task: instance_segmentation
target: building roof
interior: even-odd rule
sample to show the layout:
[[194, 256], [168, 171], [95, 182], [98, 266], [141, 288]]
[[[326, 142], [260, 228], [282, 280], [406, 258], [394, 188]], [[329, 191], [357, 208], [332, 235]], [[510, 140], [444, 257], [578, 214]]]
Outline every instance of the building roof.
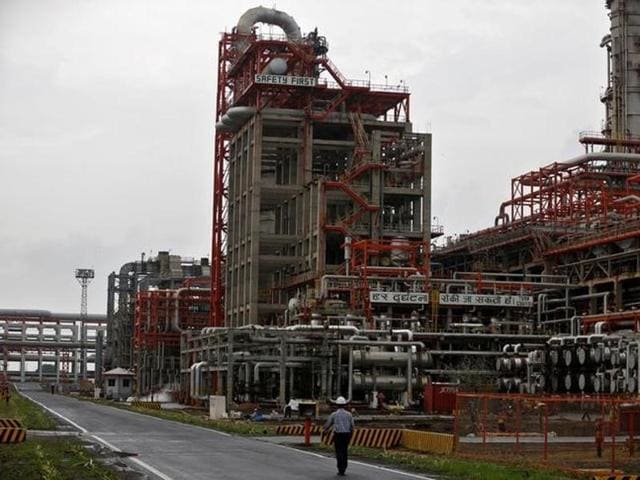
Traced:
[[135, 375], [132, 371], [119, 367], [118, 367], [104, 373], [103, 375], [106, 376], [135, 376]]

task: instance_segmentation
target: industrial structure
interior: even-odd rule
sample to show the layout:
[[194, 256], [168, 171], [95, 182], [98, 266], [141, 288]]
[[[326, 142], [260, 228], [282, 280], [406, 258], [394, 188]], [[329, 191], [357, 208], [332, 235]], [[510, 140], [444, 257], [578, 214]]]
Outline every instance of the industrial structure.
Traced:
[[[234, 327], [251, 324], [282, 325], [295, 322], [287, 313], [304, 315], [308, 321], [310, 308], [323, 300], [321, 282], [324, 274], [344, 275], [350, 267], [354, 276], [412, 274], [429, 275], [431, 135], [412, 131], [409, 115], [409, 93], [406, 86], [375, 85], [346, 79], [328, 57], [328, 43], [316, 30], [303, 37], [295, 20], [285, 13], [259, 7], [245, 12], [234, 31], [223, 34], [219, 47], [216, 139], [214, 169], [214, 215], [212, 275], [213, 325]], [[364, 290], [350, 306], [371, 321], [372, 312]], [[252, 28], [258, 21], [280, 26], [286, 35], [256, 34]], [[362, 259], [373, 259], [370, 266]]]
[[[437, 278], [431, 275], [431, 241], [443, 233], [441, 227], [431, 225], [431, 134], [414, 132], [410, 120], [410, 94], [406, 86], [377, 85], [344, 77], [328, 57], [328, 41], [315, 30], [304, 36], [294, 19], [283, 12], [259, 7], [245, 12], [232, 32], [223, 33], [219, 45], [216, 140], [215, 144], [211, 327], [182, 333], [182, 386], [193, 400], [206, 400], [211, 392], [226, 396], [227, 402], [258, 401], [284, 403], [289, 398], [329, 399], [342, 394], [355, 401], [375, 402], [378, 392], [386, 392], [389, 399], [408, 405], [418, 402], [423, 386], [434, 381], [493, 377], [503, 343], [518, 342], [541, 346], [548, 337], [534, 327], [537, 295], [550, 290], [565, 298], [573, 286], [562, 276], [509, 277], [479, 274]], [[269, 35], [256, 31], [257, 22], [279, 26], [286, 35]]]
[[640, 187], [640, 94], [638, 73], [640, 25], [640, 3], [611, 0], [606, 3], [610, 11], [611, 31], [601, 42], [607, 53], [608, 75], [606, 88], [601, 98], [607, 110], [601, 134], [583, 133], [579, 140], [585, 147], [585, 154], [567, 161], [554, 163], [514, 178], [511, 183], [511, 198], [501, 205], [493, 227], [449, 241], [434, 252], [439, 274], [447, 275], [459, 270], [500, 272], [505, 276], [559, 275], [575, 286], [567, 297], [557, 292], [544, 292], [538, 297], [536, 321], [538, 330], [562, 335], [550, 339], [545, 347], [527, 352], [525, 348], [505, 345], [505, 356], [496, 363], [503, 376], [499, 384], [507, 391], [593, 392], [600, 393], [638, 392], [637, 337], [640, 315]]
[[157, 256], [145, 259], [144, 253], [139, 260], [125, 263], [117, 273], [113, 272], [108, 276], [107, 303], [107, 337], [104, 366], [108, 370], [119, 367], [136, 370], [137, 392], [146, 392], [165, 386], [174, 386], [179, 373], [179, 345], [180, 333], [183, 328], [201, 328], [208, 325], [210, 300], [208, 287], [209, 281], [209, 263], [206, 257], [198, 260], [171, 254], [167, 251], [160, 251]]
[[93, 377], [95, 369], [96, 355], [96, 340], [100, 332], [105, 330], [107, 319], [105, 315], [83, 315], [76, 313], [55, 313], [44, 310], [22, 310], [0, 309], [0, 365], [2, 370], [8, 373], [9, 377], [21, 381], [54, 381], [58, 383], [77, 381], [85, 376]]
[[[135, 394], [144, 395], [168, 388], [185, 401], [204, 404], [212, 394], [224, 396], [227, 407], [247, 401], [282, 405], [292, 398], [328, 400], [342, 394], [351, 402], [375, 405], [380, 394], [406, 407], [420, 405], [425, 388], [442, 381], [462, 389], [496, 389], [524, 393], [603, 393], [640, 392], [640, 349], [636, 334], [640, 320], [640, 116], [640, 1], [608, 0], [612, 30], [601, 42], [607, 53], [608, 85], [601, 98], [607, 114], [601, 132], [580, 135], [586, 153], [568, 161], [556, 162], [512, 179], [511, 197], [500, 206], [494, 225], [480, 232], [442, 239], [443, 227], [431, 224], [431, 134], [412, 130], [409, 88], [347, 79], [329, 59], [329, 42], [316, 29], [304, 35], [295, 20], [286, 13], [260, 6], [246, 11], [232, 31], [223, 33], [219, 41], [215, 139], [212, 261], [187, 259], [165, 252], [125, 264], [108, 278], [105, 369], [121, 368], [135, 371]], [[0, 340], [6, 355], [25, 355], [16, 342], [30, 341], [26, 332], [17, 340], [12, 316]], [[256, 27], [260, 22], [281, 28], [284, 34], [268, 34]]]

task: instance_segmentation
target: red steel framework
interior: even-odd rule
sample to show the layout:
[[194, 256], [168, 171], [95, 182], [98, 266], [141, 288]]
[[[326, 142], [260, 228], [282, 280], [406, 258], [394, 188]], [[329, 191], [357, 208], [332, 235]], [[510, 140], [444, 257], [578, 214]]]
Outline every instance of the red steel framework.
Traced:
[[162, 344], [168, 347], [178, 347], [180, 343], [180, 330], [195, 329], [199, 330], [209, 325], [210, 318], [209, 309], [211, 299], [209, 290], [186, 288], [175, 290], [151, 290], [137, 292], [136, 301], [134, 331], [134, 347], [135, 351], [146, 350], [154, 350]]
[[[317, 51], [312, 36], [300, 42], [289, 42], [284, 36], [260, 35], [254, 32], [248, 35], [240, 34], [235, 31], [223, 33], [219, 43], [216, 106], [216, 122], [220, 121], [231, 106], [251, 106], [258, 112], [265, 108], [290, 108], [304, 111], [309, 120], [321, 121], [341, 106], [350, 114], [367, 113], [390, 121], [409, 120], [409, 94], [406, 86], [372, 86], [370, 82], [347, 80], [325, 54], [326, 50]], [[214, 187], [213, 202], [211, 299], [211, 325], [220, 326], [225, 325], [224, 308], [225, 287], [224, 281], [227, 223], [229, 144], [232, 134], [218, 129], [215, 133], [213, 180]], [[289, 75], [318, 78], [317, 85], [311, 88], [303, 88], [295, 86], [255, 83], [255, 76], [263, 72], [271, 60], [276, 57], [286, 59]], [[340, 188], [368, 213], [376, 210], [347, 185], [356, 177], [352, 176], [325, 188]], [[351, 115], [357, 145], [354, 163], [367, 158], [366, 134], [362, 139], [357, 117]], [[357, 211], [354, 215], [339, 227], [340, 232], [362, 215]], [[357, 177], [365, 171], [353, 171]], [[318, 76], [325, 71], [327, 78]], [[365, 170], [377, 167], [367, 166]]]
[[548, 221], [572, 224], [604, 218], [613, 211], [632, 213], [640, 206], [639, 197], [631, 203], [629, 196], [636, 192], [637, 176], [640, 170], [635, 162], [614, 159], [595, 158], [585, 157], [578, 161], [562, 163], [557, 162], [514, 178], [511, 183], [511, 200], [503, 203], [498, 217], [513, 222], [525, 221], [529, 222]]
[[[545, 245], [540, 249], [543, 256], [550, 256], [592, 246], [591, 241], [600, 244], [637, 237], [640, 231], [636, 224], [640, 218], [640, 155], [633, 158], [629, 154], [617, 156], [609, 151], [589, 154], [572, 161], [554, 163], [513, 178], [511, 182], [511, 199], [502, 203], [494, 227], [478, 231], [464, 238], [475, 244], [476, 250], [511, 244], [530, 239], [532, 234], [524, 232], [520, 237], [516, 235], [518, 227], [537, 225], [552, 227], [547, 233], [570, 234], [574, 239], [561, 247], [549, 249]], [[492, 237], [507, 232], [514, 232], [499, 244]], [[592, 228], [594, 233], [584, 233]]]
[[[456, 396], [454, 414], [454, 442], [457, 450], [460, 445], [461, 431], [460, 427], [461, 419], [468, 415], [471, 410], [467, 402], [477, 402], [480, 407], [478, 422], [475, 426], [481, 439], [481, 444], [471, 444], [473, 449], [486, 450], [491, 436], [510, 436], [515, 441], [504, 446], [504, 453], [519, 453], [524, 452], [525, 443], [532, 427], [542, 429], [542, 459], [545, 464], [549, 460], [554, 449], [549, 450], [550, 437], [558, 436], [550, 430], [550, 417], [561, 408], [573, 407], [582, 413], [587, 405], [598, 412], [593, 441], [596, 445], [599, 441], [601, 449], [607, 440], [610, 452], [610, 463], [611, 473], [616, 472], [616, 442], [619, 434], [626, 434], [625, 450], [630, 457], [634, 456], [638, 418], [640, 403], [635, 395], [560, 396], [517, 394], [480, 393], [458, 392]], [[509, 432], [491, 431], [492, 420], [496, 417], [502, 418], [505, 426], [504, 418], [509, 418]], [[522, 422], [526, 408], [539, 411], [539, 422], [527, 425]], [[586, 456], [592, 449], [585, 449], [585, 443], [580, 443], [575, 446], [584, 450]], [[500, 407], [501, 413], [495, 411], [496, 405]], [[527, 455], [532, 456], [532, 452], [528, 451]]]

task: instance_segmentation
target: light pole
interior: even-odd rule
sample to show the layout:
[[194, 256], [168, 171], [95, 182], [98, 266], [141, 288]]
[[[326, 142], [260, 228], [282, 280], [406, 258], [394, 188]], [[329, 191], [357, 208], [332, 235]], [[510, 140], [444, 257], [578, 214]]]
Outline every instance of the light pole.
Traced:
[[[79, 339], [81, 343], [80, 352], [80, 372], [82, 379], [86, 379], [87, 375], [87, 359], [86, 348], [84, 344], [87, 340], [86, 335], [86, 323], [88, 312], [87, 292], [89, 283], [94, 279], [95, 273], [93, 269], [75, 269], [75, 277], [81, 286], [81, 301], [80, 312], [79, 331], [80, 332]], [[77, 368], [78, 366], [77, 362], [74, 359], [74, 376], [77, 376], [78, 372]]]
[[369, 70], [365, 70], [365, 72], [364, 73], [368, 75], [368, 86], [370, 89], [371, 85], [371, 72]]

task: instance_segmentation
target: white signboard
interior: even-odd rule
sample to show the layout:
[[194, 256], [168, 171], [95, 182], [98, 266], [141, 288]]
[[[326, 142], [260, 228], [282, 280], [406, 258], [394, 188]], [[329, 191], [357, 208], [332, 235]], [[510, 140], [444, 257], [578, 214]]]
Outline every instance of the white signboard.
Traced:
[[370, 301], [373, 303], [384, 303], [407, 304], [427, 304], [429, 301], [429, 293], [411, 292], [401, 292], [379, 291], [370, 291]]
[[[451, 305], [474, 306], [513, 307], [525, 308], [533, 306], [533, 297], [524, 295], [496, 295], [474, 294], [451, 294], [441, 293], [439, 296], [439, 303], [444, 306]], [[370, 291], [370, 302], [375, 303], [400, 304], [427, 304], [431, 301], [428, 293], [414, 292]]]
[[533, 297], [524, 295], [494, 295], [472, 294], [452, 294], [440, 293], [440, 305], [457, 305], [480, 306], [513, 307], [531, 307], [533, 304]]
[[318, 79], [314, 77], [305, 77], [285, 75], [257, 74], [255, 77], [255, 83], [262, 84], [267, 84], [291, 86], [306, 87], [315, 87], [318, 83]]

